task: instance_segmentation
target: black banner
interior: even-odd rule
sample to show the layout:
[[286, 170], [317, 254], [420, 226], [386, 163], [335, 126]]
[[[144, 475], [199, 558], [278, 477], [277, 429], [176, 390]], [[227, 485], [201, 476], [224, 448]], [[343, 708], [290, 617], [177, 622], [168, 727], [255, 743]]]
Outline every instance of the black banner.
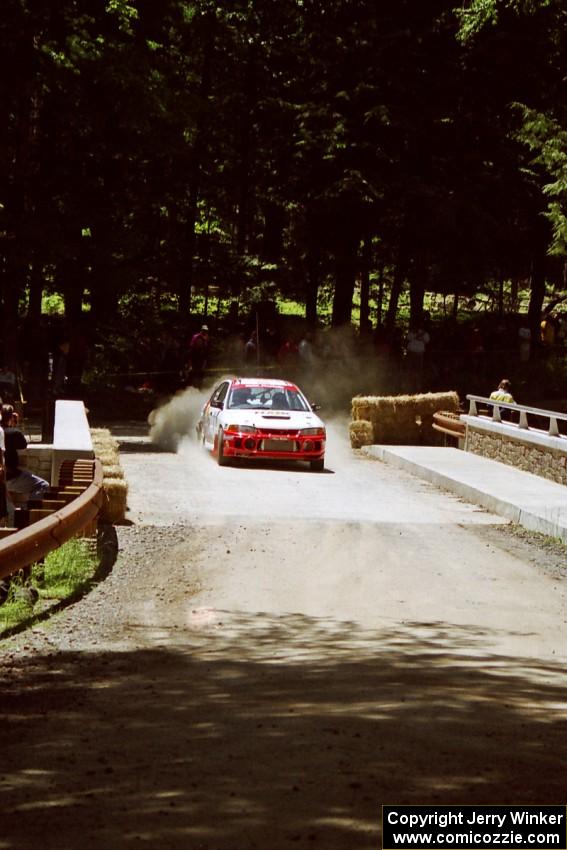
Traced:
[[383, 805], [382, 810], [383, 850], [408, 850], [415, 848], [466, 850], [473, 847], [477, 850], [493, 850], [497, 848], [539, 848], [543, 850], [567, 850], [567, 809], [565, 805], [525, 806], [485, 806], [465, 805], [431, 806]]

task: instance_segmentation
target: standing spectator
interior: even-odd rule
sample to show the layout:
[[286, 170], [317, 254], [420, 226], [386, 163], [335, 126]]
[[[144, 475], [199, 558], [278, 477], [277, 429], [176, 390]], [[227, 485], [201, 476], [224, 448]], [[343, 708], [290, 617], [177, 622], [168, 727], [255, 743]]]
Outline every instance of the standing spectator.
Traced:
[[243, 352], [244, 362], [249, 365], [257, 363], [258, 347], [257, 332], [253, 331], [244, 346]]
[[282, 340], [277, 353], [277, 361], [281, 366], [292, 367], [296, 365], [298, 358], [298, 349], [297, 344], [291, 337], [287, 337]]
[[411, 327], [408, 333], [406, 347], [410, 377], [414, 386], [413, 388], [421, 390], [423, 381], [423, 376], [424, 360], [428, 343], [430, 342], [430, 335], [424, 328], [420, 327]]
[[304, 366], [311, 368], [314, 363], [314, 353], [312, 340], [314, 335], [308, 330], [302, 337], [298, 345], [298, 353], [300, 360]]
[[189, 383], [200, 389], [203, 383], [205, 369], [208, 361], [208, 357], [210, 341], [209, 334], [209, 329], [207, 325], [203, 324], [199, 332], [192, 336], [189, 346]]

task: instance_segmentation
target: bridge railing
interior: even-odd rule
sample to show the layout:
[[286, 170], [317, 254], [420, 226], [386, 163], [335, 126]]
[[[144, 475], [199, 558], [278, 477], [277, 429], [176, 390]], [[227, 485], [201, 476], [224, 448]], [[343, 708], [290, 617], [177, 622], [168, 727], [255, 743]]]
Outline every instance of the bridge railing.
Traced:
[[[567, 422], [567, 413], [552, 411], [514, 403], [510, 403], [475, 395], [468, 394], [469, 407], [468, 416], [479, 416], [478, 407], [482, 405], [492, 409], [491, 419], [495, 422], [502, 422], [501, 410], [513, 411], [517, 414], [518, 422], [511, 422], [507, 419], [505, 424], [523, 430], [530, 430], [529, 417], [536, 417], [547, 422], [547, 434], [552, 437], [558, 437], [565, 436], [560, 433], [558, 422]], [[541, 431], [546, 429], [537, 428], [536, 430]]]

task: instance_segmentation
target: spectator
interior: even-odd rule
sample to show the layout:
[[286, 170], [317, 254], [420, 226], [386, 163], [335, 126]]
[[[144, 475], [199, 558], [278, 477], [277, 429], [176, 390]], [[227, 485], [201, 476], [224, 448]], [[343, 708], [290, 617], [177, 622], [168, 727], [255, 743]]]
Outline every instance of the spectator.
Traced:
[[189, 346], [189, 383], [200, 389], [203, 382], [205, 369], [207, 365], [210, 341], [209, 334], [209, 329], [207, 325], [203, 324], [199, 332], [192, 336]]
[[247, 364], [255, 364], [257, 361], [258, 347], [257, 334], [254, 330], [245, 344], [243, 353], [244, 357], [244, 362]]
[[554, 317], [551, 315], [545, 315], [540, 323], [541, 342], [545, 348], [551, 348], [555, 343], [556, 333], [556, 329]]
[[512, 404], [516, 404], [511, 392], [511, 383], [509, 379], [502, 379], [499, 384], [497, 389], [490, 394], [490, 399]]
[[311, 332], [309, 331], [302, 336], [298, 346], [298, 354], [301, 361], [307, 368], [313, 366], [314, 360], [314, 353], [312, 340], [313, 336]]
[[[502, 402], [509, 404], [514, 404], [516, 403], [511, 393], [511, 383], [509, 379], [503, 379], [499, 382], [498, 388], [491, 393], [489, 399]], [[506, 410], [502, 411], [499, 407], [498, 409], [500, 413], [501, 419], [510, 419], [510, 411]]]
[[410, 377], [415, 389], [421, 390], [423, 382], [423, 376], [424, 360], [427, 348], [430, 341], [430, 334], [422, 327], [411, 327], [408, 333], [406, 346], [406, 350]]
[[49, 483], [45, 480], [25, 469], [21, 470], [18, 451], [27, 448], [27, 441], [22, 431], [17, 428], [17, 416], [12, 405], [4, 404], [2, 407], [1, 420], [4, 431], [5, 453], [5, 464], [6, 486], [8, 501], [8, 514], [12, 519], [14, 508], [10, 497], [15, 494], [25, 497], [26, 501], [31, 498], [41, 498], [49, 488]]

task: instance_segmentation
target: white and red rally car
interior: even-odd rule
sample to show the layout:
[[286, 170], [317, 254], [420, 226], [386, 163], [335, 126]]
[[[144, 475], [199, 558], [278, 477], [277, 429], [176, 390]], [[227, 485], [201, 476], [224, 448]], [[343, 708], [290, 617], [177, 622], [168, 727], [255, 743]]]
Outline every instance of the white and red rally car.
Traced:
[[225, 465], [232, 458], [293, 460], [309, 462], [313, 470], [320, 471], [324, 469], [326, 433], [324, 424], [298, 387], [287, 381], [268, 378], [242, 378], [234, 377], [222, 380], [215, 388], [202, 410], [197, 427], [197, 433], [204, 446], [215, 454], [219, 465]]

